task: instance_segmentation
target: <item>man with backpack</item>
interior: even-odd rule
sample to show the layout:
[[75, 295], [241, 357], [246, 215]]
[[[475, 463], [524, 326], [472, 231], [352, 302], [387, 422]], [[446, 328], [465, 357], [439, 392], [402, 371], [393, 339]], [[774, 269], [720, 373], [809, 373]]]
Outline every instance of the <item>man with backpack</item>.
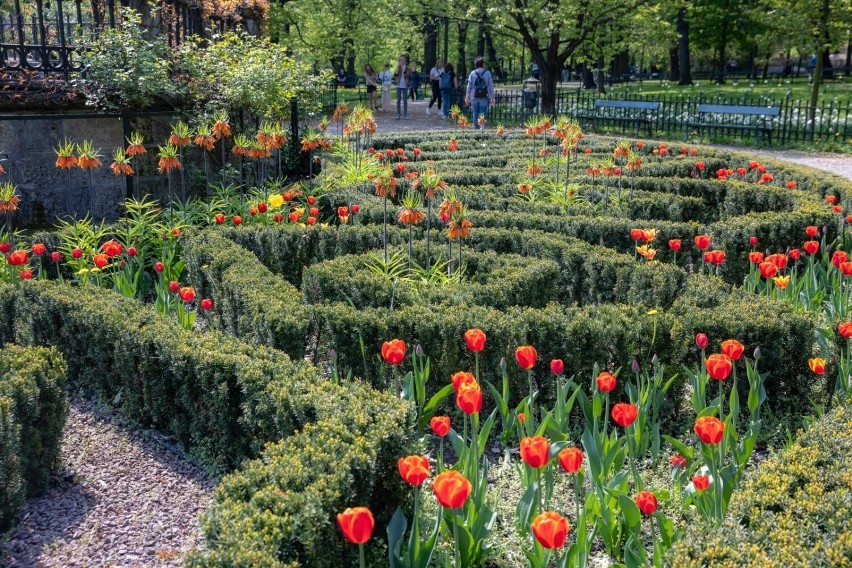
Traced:
[[481, 56], [477, 56], [474, 62], [475, 69], [471, 73], [468, 79], [465, 101], [466, 104], [472, 106], [473, 110], [473, 127], [477, 129], [482, 129], [485, 127], [479, 125], [479, 118], [486, 115], [489, 107], [489, 103], [493, 105], [496, 101], [495, 90], [492, 75], [484, 66], [484, 58]]

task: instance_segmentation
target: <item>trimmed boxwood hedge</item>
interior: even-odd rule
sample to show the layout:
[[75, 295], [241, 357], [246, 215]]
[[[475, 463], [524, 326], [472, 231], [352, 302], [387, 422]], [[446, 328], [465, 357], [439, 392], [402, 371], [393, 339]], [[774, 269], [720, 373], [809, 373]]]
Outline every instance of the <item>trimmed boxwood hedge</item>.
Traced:
[[852, 408], [848, 402], [843, 406], [834, 409], [810, 426], [789, 448], [770, 458], [749, 474], [742, 489], [733, 495], [726, 523], [717, 526], [700, 520], [688, 527], [687, 535], [677, 543], [667, 556], [668, 565], [686, 568], [714, 567], [731, 568], [746, 566], [823, 567], [849, 566], [852, 553], [852, 469]]
[[25, 497], [40, 494], [46, 489], [58, 455], [60, 440], [68, 412], [64, 389], [65, 377], [65, 362], [55, 348], [28, 348], [9, 344], [0, 349], [0, 531], [9, 528], [19, 512]]

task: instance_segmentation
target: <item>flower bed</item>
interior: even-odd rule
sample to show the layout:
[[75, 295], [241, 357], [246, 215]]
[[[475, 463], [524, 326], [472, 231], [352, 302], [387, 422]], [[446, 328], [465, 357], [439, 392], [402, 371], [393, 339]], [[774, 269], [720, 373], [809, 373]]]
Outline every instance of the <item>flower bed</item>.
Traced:
[[55, 348], [27, 348], [7, 344], [0, 351], [0, 532], [8, 528], [15, 519], [26, 497], [40, 494], [47, 488], [50, 474], [54, 471], [59, 450], [59, 444], [67, 413], [67, 404], [64, 391], [65, 375], [65, 363]]

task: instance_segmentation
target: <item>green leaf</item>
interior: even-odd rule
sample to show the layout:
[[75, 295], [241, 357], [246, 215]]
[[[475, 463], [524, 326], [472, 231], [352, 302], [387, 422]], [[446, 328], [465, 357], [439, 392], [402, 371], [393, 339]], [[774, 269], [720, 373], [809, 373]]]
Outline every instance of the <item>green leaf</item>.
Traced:
[[388, 543], [388, 552], [390, 568], [406, 568], [405, 564], [400, 554], [402, 539], [405, 533], [407, 526], [407, 522], [405, 516], [400, 508], [397, 508], [390, 522], [387, 527]]

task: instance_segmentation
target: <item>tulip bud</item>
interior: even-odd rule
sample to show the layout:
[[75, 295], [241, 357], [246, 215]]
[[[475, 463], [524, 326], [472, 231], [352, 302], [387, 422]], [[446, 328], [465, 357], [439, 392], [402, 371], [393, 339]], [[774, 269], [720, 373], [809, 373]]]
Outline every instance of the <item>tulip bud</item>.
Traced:
[[639, 362], [634, 358], [631, 364], [631, 368], [634, 373], [639, 373], [641, 369]]
[[420, 357], [424, 356], [424, 351], [421, 345], [417, 344], [415, 348], [415, 352], [416, 356]]
[[659, 365], [659, 359], [657, 354], [655, 353], [653, 357], [652, 358], [652, 365], [656, 366]]
[[338, 355], [335, 349], [330, 349], [328, 353], [328, 356], [331, 361], [336, 361]]
[[499, 367], [501, 371], [505, 371], [506, 369], [507, 364], [504, 356], [503, 358], [501, 358], [499, 365]]
[[754, 353], [754, 358], [755, 360], [759, 359], [761, 355], [761, 351], [759, 346], [755, 348]]

